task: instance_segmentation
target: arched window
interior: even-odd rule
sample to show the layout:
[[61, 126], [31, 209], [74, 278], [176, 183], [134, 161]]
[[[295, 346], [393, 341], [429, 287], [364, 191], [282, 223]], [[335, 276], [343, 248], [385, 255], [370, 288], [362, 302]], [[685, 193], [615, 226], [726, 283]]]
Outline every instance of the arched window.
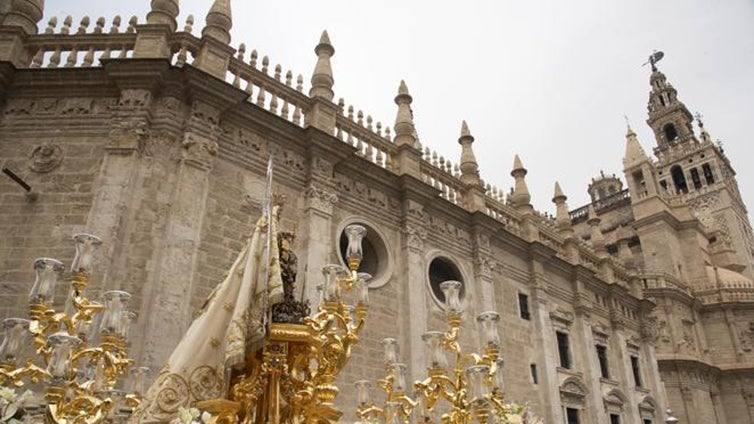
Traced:
[[[445, 302], [445, 296], [440, 287], [440, 283], [451, 280], [457, 281], [464, 283], [461, 273], [457, 266], [449, 258], [438, 256], [431, 261], [429, 267], [428, 274], [430, 286], [433, 295], [439, 304], [443, 305]], [[465, 292], [465, 285], [462, 285], [459, 297], [463, 299]]]
[[693, 184], [695, 189], [700, 189], [702, 186], [699, 174], [697, 168], [694, 168], [690, 170], [692, 182]]
[[606, 193], [604, 187], [599, 187], [598, 190], [598, 195], [600, 201], [606, 197]]
[[678, 134], [676, 129], [674, 125], [672, 123], [668, 123], [663, 127], [663, 131], [667, 142], [671, 144], [671, 145], [676, 143], [673, 142], [678, 138]]
[[706, 181], [708, 185], [712, 185], [715, 181], [710, 164], [706, 163], [702, 165], [702, 170]]
[[615, 186], [613, 186], [611, 185], [608, 189], [609, 194], [610, 196], [615, 195], [617, 191]]
[[677, 193], [688, 193], [688, 188], [685, 177], [684, 173], [680, 166], [676, 165], [671, 168], [671, 174]]
[[[354, 223], [364, 226], [367, 232], [362, 242], [363, 256], [360, 266], [359, 271], [368, 273], [373, 276], [369, 283], [370, 288], [376, 288], [385, 284], [389, 279], [392, 273], [392, 263], [388, 248], [384, 240], [379, 231], [362, 221], [347, 222]], [[348, 241], [345, 232], [341, 231], [338, 242], [339, 251], [343, 265], [347, 265], [346, 252]]]

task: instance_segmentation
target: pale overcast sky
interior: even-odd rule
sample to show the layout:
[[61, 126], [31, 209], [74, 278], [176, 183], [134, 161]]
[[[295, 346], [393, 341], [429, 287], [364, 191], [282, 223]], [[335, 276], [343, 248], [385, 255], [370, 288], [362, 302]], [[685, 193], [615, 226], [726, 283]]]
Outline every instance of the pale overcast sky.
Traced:
[[[722, 140], [726, 152], [738, 174], [738, 181], [748, 206], [754, 209], [754, 169], [749, 165], [754, 151], [754, 7], [753, 0], [626, 0], [470, 1], [388, 0], [368, 2], [349, 0], [233, 1], [232, 47], [242, 42], [271, 59], [271, 63], [304, 75], [307, 85], [315, 63], [314, 48], [323, 29], [327, 29], [336, 51], [333, 61], [335, 95], [392, 127], [396, 110], [393, 100], [400, 80], [405, 79], [414, 100], [415, 121], [422, 143], [457, 163], [461, 153], [457, 140], [462, 119], [466, 119], [476, 140], [473, 145], [483, 179], [507, 191], [512, 185], [510, 174], [514, 153], [518, 153], [529, 172], [527, 180], [536, 209], [552, 212], [553, 182], [560, 181], [572, 210], [588, 202], [587, 183], [602, 170], [622, 176], [626, 114], [646, 151], [651, 152], [655, 138], [646, 124], [650, 69], [640, 66], [655, 48], [666, 53], [659, 66], [679, 92], [679, 97], [693, 113], [701, 112], [711, 137]], [[45, 17], [72, 15], [77, 23], [83, 15], [112, 17], [137, 15], [144, 23], [150, 0], [106, 1], [60, 0], [46, 2]], [[194, 34], [199, 35], [212, 0], [181, 0], [179, 28], [189, 13], [195, 16]]]

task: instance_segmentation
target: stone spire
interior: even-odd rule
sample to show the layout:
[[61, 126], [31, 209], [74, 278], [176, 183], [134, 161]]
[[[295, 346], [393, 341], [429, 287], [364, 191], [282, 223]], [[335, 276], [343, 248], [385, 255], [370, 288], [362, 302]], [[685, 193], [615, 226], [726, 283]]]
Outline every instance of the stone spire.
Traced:
[[232, 18], [230, 0], [214, 0], [214, 1], [205, 19], [206, 24], [202, 32], [202, 37], [211, 37], [225, 44], [229, 44], [231, 40], [230, 31], [232, 24]]
[[598, 255], [603, 256], [607, 254], [607, 252], [604, 237], [600, 228], [601, 219], [597, 215], [592, 203], [590, 204], [588, 210], [588, 217], [587, 224], [590, 228], [591, 242], [593, 248]]
[[461, 129], [461, 133], [458, 141], [462, 148], [460, 163], [461, 176], [460, 179], [462, 183], [472, 185], [482, 185], [479, 176], [478, 165], [472, 149], [472, 143], [474, 142], [474, 138], [471, 134], [468, 127], [467, 122], [463, 119]]
[[638, 140], [636, 135], [629, 125], [628, 127], [626, 137], [626, 149], [623, 161], [624, 168], [629, 168], [642, 162], [649, 160]]
[[394, 144], [399, 145], [416, 146], [415, 130], [412, 111], [410, 106], [413, 100], [409, 92], [405, 81], [401, 80], [395, 102], [398, 108], [394, 126], [395, 134]]
[[523, 166], [519, 157], [516, 153], [514, 160], [513, 169], [511, 172], [511, 176], [515, 179], [515, 186], [514, 191], [510, 198], [514, 206], [518, 210], [523, 213], [533, 212], [533, 208], [530, 203], [531, 197], [525, 181], [525, 177], [528, 171]]
[[326, 29], [322, 34], [319, 43], [315, 48], [315, 52], [318, 58], [314, 71], [311, 78], [311, 88], [309, 93], [310, 97], [321, 97], [330, 101], [334, 98], [334, 93], [332, 89], [334, 82], [333, 74], [330, 59], [334, 54], [335, 51], [331, 43]]
[[662, 151], [689, 141], [697, 142], [693, 132], [693, 116], [683, 103], [677, 97], [677, 90], [667, 80], [663, 73], [655, 69], [650, 78], [651, 89], [648, 104], [648, 118], [647, 123], [654, 131], [658, 149]]
[[711, 137], [705, 128], [702, 119], [702, 115], [698, 113], [697, 113], [695, 117], [696, 117], [698, 126], [700, 131], [700, 137], [702, 142], [706, 144], [708, 144], [712, 143]]
[[556, 211], [555, 226], [559, 234], [565, 237], [573, 236], [574, 232], [566, 202], [567, 198], [564, 194], [558, 182], [555, 182], [554, 195], [552, 199], [553, 202], [556, 206]]
[[43, 18], [44, 0], [26, 0], [20, 1], [16, 1], [9, 1], [10, 5], [0, 24], [7, 26], [14, 26], [22, 28], [27, 34], [35, 34], [38, 32], [37, 27], [37, 23]]
[[147, 16], [147, 24], [158, 24], [169, 25], [171, 32], [175, 31], [177, 27], [176, 17], [179, 15], [179, 0], [151, 0], [151, 9]]

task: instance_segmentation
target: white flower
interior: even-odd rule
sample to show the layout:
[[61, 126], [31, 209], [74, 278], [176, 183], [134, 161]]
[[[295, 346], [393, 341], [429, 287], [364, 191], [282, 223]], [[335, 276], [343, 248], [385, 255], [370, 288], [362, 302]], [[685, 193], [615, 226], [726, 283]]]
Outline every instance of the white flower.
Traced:
[[8, 402], [12, 402], [16, 399], [17, 395], [15, 391], [15, 390], [6, 387], [2, 387], [1, 389], [0, 387], [0, 398], [7, 401]]
[[201, 413], [201, 422], [205, 424], [210, 424], [212, 419], [212, 415], [209, 412], [205, 411]]
[[522, 424], [523, 422], [523, 418], [521, 415], [517, 414], [510, 414], [507, 416], [508, 424]]

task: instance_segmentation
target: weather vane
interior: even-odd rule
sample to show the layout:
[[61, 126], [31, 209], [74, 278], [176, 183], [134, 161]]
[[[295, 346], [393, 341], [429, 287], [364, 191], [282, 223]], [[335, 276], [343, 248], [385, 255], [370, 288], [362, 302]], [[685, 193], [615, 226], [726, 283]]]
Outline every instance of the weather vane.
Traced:
[[642, 66], [649, 64], [651, 65], [651, 68], [653, 72], [657, 71], [656, 64], [658, 62], [664, 57], [664, 53], [662, 51], [654, 50], [654, 52], [649, 56], [648, 61], [643, 64]]
[[623, 116], [626, 123], [628, 129], [631, 130], [630, 120], [626, 114], [623, 115]]

